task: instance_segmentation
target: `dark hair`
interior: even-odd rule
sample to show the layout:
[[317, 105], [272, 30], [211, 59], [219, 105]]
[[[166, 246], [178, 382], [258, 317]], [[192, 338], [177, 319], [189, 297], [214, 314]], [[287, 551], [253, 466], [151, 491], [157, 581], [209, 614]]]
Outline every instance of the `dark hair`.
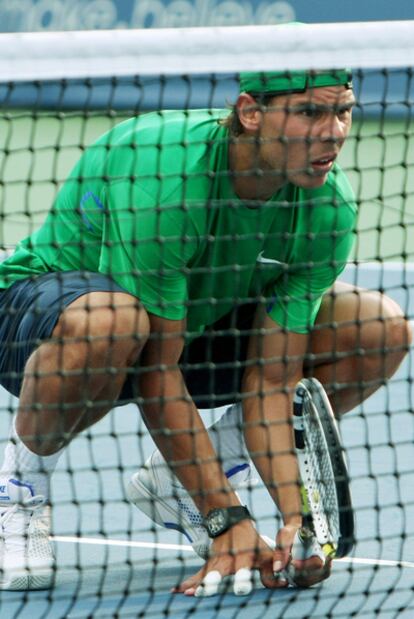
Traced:
[[[243, 134], [244, 128], [239, 118], [236, 104], [230, 104], [230, 112], [228, 116], [218, 121], [220, 125], [228, 129], [231, 136], [237, 137]], [[248, 93], [253, 97], [258, 107], [266, 108], [275, 97], [283, 93]]]

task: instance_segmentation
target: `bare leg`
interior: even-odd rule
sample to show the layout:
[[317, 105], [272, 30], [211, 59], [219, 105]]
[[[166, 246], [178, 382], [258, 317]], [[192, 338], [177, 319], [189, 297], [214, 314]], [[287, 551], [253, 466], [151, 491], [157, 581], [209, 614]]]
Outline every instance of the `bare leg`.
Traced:
[[54, 330], [51, 340], [42, 343], [27, 361], [16, 421], [17, 433], [31, 451], [43, 456], [55, 453], [70, 441], [75, 434], [99, 420], [111, 409], [119, 394], [126, 377], [127, 368], [135, 363], [148, 337], [149, 325], [147, 314], [134, 297], [124, 293], [94, 292], [81, 297], [64, 310]]
[[307, 376], [314, 376], [322, 383], [330, 396], [336, 414], [340, 415], [352, 409], [383, 385], [394, 373], [407, 353], [411, 340], [411, 329], [399, 306], [390, 298], [377, 292], [365, 290], [342, 282], [337, 282], [330, 293], [324, 299], [310, 341], [310, 357], [305, 366]]

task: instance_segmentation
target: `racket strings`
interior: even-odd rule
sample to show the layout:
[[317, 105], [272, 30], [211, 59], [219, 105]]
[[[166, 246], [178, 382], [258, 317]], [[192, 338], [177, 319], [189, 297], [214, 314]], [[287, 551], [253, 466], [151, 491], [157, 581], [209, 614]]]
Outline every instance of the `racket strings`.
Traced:
[[336, 489], [336, 482], [328, 447], [324, 433], [320, 423], [318, 414], [308, 390], [303, 390], [302, 399], [302, 415], [305, 447], [299, 455], [301, 466], [302, 481], [306, 489], [307, 502], [312, 515], [313, 526], [319, 541], [324, 544], [337, 540], [340, 534], [338, 516], [339, 508]]

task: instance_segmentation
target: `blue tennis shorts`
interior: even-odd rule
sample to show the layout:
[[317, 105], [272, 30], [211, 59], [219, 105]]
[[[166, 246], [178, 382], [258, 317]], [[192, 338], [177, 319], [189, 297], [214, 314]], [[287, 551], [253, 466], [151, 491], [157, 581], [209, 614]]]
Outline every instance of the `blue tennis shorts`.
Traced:
[[19, 396], [25, 366], [29, 357], [42, 341], [51, 337], [54, 328], [63, 310], [78, 298], [91, 292], [102, 291], [126, 292], [109, 277], [101, 274], [77, 271], [67, 272], [56, 272], [18, 281], [9, 288], [0, 292], [0, 384], [14, 395]]
[[[109, 277], [102, 274], [78, 271], [50, 273], [16, 282], [9, 288], [0, 292], [0, 384], [15, 396], [19, 395], [27, 360], [41, 342], [50, 338], [61, 313], [66, 307], [85, 294], [98, 291], [127, 292]], [[245, 363], [249, 333], [256, 308], [255, 303], [235, 307], [234, 310], [206, 329], [201, 336], [186, 346], [179, 361], [189, 393], [200, 408], [208, 408], [234, 402], [239, 398], [242, 376]], [[137, 386], [136, 374], [139, 370], [139, 360], [136, 369], [132, 368], [120, 395], [118, 404], [136, 401], [139, 396]]]

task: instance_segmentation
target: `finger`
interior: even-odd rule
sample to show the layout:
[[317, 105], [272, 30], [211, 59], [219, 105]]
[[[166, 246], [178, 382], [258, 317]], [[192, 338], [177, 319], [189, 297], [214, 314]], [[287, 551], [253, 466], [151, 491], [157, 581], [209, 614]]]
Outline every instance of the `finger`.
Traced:
[[286, 586], [287, 583], [282, 580], [280, 580], [279, 575], [275, 576], [273, 569], [274, 550], [276, 546], [275, 541], [265, 536], [260, 536], [260, 551], [254, 554], [252, 568], [259, 571], [261, 581], [264, 587], [272, 589], [278, 588]]
[[275, 575], [280, 574], [286, 567], [290, 559], [290, 554], [295, 535], [297, 534], [297, 528], [292, 526], [284, 526], [279, 532], [276, 539], [276, 547], [273, 554], [273, 570]]
[[288, 582], [286, 579], [284, 571], [274, 575], [273, 569], [273, 565], [271, 563], [270, 566], [263, 566], [260, 572], [260, 576], [263, 586], [267, 588], [272, 589], [284, 588], [288, 586]]
[[288, 572], [289, 570], [289, 575], [292, 580], [291, 584], [302, 587], [309, 587], [324, 579], [324, 569], [325, 563], [318, 557], [312, 557], [304, 561], [299, 560], [293, 561], [289, 564]]
[[192, 594], [196, 597], [208, 597], [216, 595], [218, 593], [222, 580], [222, 576], [218, 570], [213, 570], [208, 573], [204, 578], [201, 584], [196, 587], [194, 591], [187, 590], [185, 593], [187, 595], [192, 595]]
[[284, 545], [280, 546], [280, 545], [276, 547], [273, 556], [273, 571], [275, 575], [280, 574], [284, 569], [288, 563], [290, 556], [290, 546]]
[[293, 571], [293, 579], [296, 586], [307, 588], [321, 582], [329, 577], [331, 572], [332, 560], [327, 560], [322, 566], [320, 559], [316, 557], [313, 557], [302, 563], [302, 568], [295, 567]]
[[323, 559], [318, 556], [312, 556], [305, 560], [298, 560], [296, 559], [291, 561], [291, 565], [297, 570], [302, 570], [300, 571], [309, 570], [320, 570], [324, 567], [325, 563], [325, 559]]
[[240, 596], [244, 596], [250, 594], [253, 588], [253, 572], [248, 568], [241, 568], [235, 573], [234, 580], [233, 590], [235, 595]]
[[321, 546], [314, 535], [307, 533], [303, 528], [302, 531], [306, 533], [302, 537], [299, 531], [295, 536], [291, 551], [293, 564], [295, 565], [295, 561], [304, 561], [312, 557], [317, 557], [321, 560], [323, 565], [325, 563], [326, 557]]
[[282, 573], [289, 585], [307, 588], [325, 579], [323, 567], [319, 558], [315, 557], [305, 562], [301, 561], [291, 562], [285, 568]]
[[176, 593], [183, 593], [187, 590], [196, 587], [201, 581], [206, 572], [205, 566], [200, 569], [197, 573], [189, 577], [184, 581], [175, 587], [171, 589], [171, 592]]
[[261, 554], [259, 548], [259, 537], [257, 541], [258, 545], [253, 552], [243, 552], [235, 557], [233, 585], [233, 590], [234, 594], [240, 596], [249, 595], [253, 588], [253, 570], [257, 561], [257, 557]]

